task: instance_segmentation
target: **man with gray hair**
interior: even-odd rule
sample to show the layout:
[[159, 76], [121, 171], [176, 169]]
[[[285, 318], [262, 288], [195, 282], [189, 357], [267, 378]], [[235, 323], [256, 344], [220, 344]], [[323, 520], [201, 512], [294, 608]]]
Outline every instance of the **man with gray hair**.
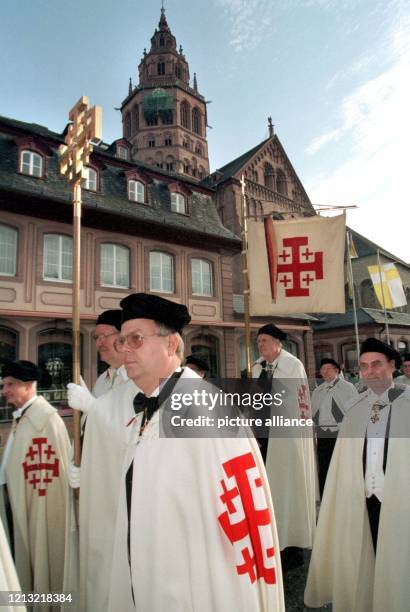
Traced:
[[151, 294], [137, 293], [122, 299], [123, 321], [116, 348], [124, 353], [124, 362], [130, 381], [93, 402], [88, 418], [115, 403], [123, 419], [122, 447], [125, 451], [120, 489], [112, 492], [110, 474], [106, 474], [100, 486], [109, 487], [118, 504], [108, 600], [95, 605], [96, 590], [84, 609], [125, 610], [166, 610], [170, 612], [223, 610], [273, 612], [284, 610], [280, 560], [277, 556], [278, 544], [273, 511], [262, 460], [254, 439], [245, 436], [232, 438], [215, 437], [212, 429], [207, 437], [193, 439], [184, 435], [163, 435], [161, 424], [168, 416], [167, 400], [182, 389], [193, 394], [196, 384], [205, 385], [204, 389], [216, 390], [188, 368], [180, 368], [183, 357], [182, 329], [191, 321], [187, 307]]

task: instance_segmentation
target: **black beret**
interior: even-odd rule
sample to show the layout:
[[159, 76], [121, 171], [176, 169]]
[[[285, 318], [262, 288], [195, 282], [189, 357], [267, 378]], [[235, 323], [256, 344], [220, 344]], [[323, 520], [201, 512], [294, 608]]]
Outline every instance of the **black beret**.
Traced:
[[165, 325], [176, 332], [182, 332], [182, 330], [191, 320], [188, 310], [186, 306], [158, 296], [144, 293], [132, 294], [121, 300], [120, 305], [123, 310], [122, 315], [122, 322], [133, 319], [143, 318], [152, 320]]
[[97, 320], [96, 325], [102, 324], [112, 326], [120, 331], [121, 327], [122, 319], [122, 310], [118, 309], [114, 309], [112, 310], [107, 310], [103, 312], [98, 316]]
[[402, 360], [402, 362], [410, 361], [410, 353], [406, 353], [404, 354], [403, 354], [401, 358]]
[[262, 334], [266, 334], [272, 336], [272, 337], [277, 339], [283, 341], [287, 339], [287, 334], [281, 330], [273, 324], [266, 324], [258, 330], [258, 335]]
[[33, 363], [29, 361], [23, 360], [18, 361], [7, 362], [3, 365], [1, 373], [2, 378], [8, 377], [12, 377], [16, 379], [24, 382], [35, 381], [39, 381], [41, 377], [41, 373], [38, 367]]
[[340, 371], [341, 369], [340, 365], [333, 359], [331, 358], [323, 358], [320, 363], [320, 368], [324, 365], [328, 364], [332, 365]]
[[191, 364], [197, 367], [201, 370], [205, 371], [209, 370], [209, 368], [208, 364], [205, 360], [198, 357], [194, 355], [188, 355], [190, 356], [186, 357], [185, 364], [187, 365]]
[[388, 360], [395, 360], [397, 369], [399, 368], [401, 363], [400, 355], [394, 348], [378, 339], [374, 338], [368, 338], [363, 342], [361, 347], [360, 354], [361, 355], [368, 352], [377, 352], [386, 355]]

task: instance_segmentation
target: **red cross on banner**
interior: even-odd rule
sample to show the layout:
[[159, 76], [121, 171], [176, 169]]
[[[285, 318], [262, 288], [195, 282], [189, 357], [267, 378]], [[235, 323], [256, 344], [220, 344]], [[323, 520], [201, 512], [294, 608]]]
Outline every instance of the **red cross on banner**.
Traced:
[[344, 312], [344, 266], [345, 214], [334, 217], [322, 217], [318, 216], [287, 221], [274, 221], [270, 218], [266, 218], [263, 223], [251, 219], [248, 223], [248, 265], [249, 273], [251, 314], [256, 316], [297, 313]]
[[51, 457], [56, 454], [52, 446], [45, 437], [43, 438], [33, 438], [31, 443], [25, 456], [25, 460], [22, 465], [25, 479], [32, 488], [37, 491], [39, 497], [46, 496], [47, 491], [47, 487], [54, 479], [59, 477], [59, 458], [54, 458], [51, 462]]

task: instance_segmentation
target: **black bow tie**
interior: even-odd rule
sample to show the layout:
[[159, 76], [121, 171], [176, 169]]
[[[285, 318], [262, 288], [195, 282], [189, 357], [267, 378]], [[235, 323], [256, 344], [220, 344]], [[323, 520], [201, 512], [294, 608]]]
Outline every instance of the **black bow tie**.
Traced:
[[133, 401], [134, 410], [136, 415], [145, 410], [145, 416], [146, 420], [150, 420], [152, 416], [159, 407], [159, 402], [158, 397], [149, 397], [148, 399], [144, 393], [140, 392], [135, 397]]

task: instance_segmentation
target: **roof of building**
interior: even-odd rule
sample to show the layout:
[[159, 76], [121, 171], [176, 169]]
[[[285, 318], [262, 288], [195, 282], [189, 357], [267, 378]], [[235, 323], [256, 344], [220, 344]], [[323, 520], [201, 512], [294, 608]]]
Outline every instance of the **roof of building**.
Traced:
[[408, 267], [410, 267], [410, 265], [402, 260], [379, 245], [350, 228], [348, 228], [352, 234], [354, 245], [357, 253], [359, 257], [363, 257], [376, 254], [379, 249], [380, 254], [399, 263]]
[[[102, 147], [96, 147], [91, 158], [91, 165], [96, 164], [100, 169], [100, 185], [96, 192], [83, 189], [82, 194], [85, 222], [107, 214], [117, 216], [117, 226], [112, 226], [113, 230], [129, 232], [137, 227], [149, 229], [153, 232], [155, 228], [172, 231], [172, 235], [185, 235], [198, 240], [210, 238], [237, 249], [240, 245], [240, 239], [222, 224], [215, 207], [211, 191], [180, 175], [138, 162], [130, 162], [120, 159]], [[70, 191], [68, 183], [59, 173], [57, 150], [59, 144], [63, 142], [63, 135], [53, 132], [42, 126], [0, 117], [0, 190], [3, 194], [0, 199], [10, 204], [8, 194], [12, 192], [21, 199], [27, 198], [27, 214], [32, 214], [38, 206], [38, 200], [65, 204], [70, 202]], [[38, 179], [18, 172], [18, 146], [15, 141], [15, 136], [31, 136], [39, 142], [43, 141], [48, 145], [50, 153], [46, 158], [46, 179]], [[128, 199], [125, 172], [132, 169], [143, 171], [152, 181], [149, 187], [149, 205], [139, 204]], [[181, 214], [170, 211], [170, 194], [168, 185], [176, 181], [191, 191], [188, 201], [189, 215]]]
[[295, 180], [298, 184], [306, 200], [306, 204], [310, 207], [313, 213], [313, 207], [301, 181], [300, 180], [291, 162], [288, 157], [286, 152], [277, 135], [275, 134], [265, 139], [257, 145], [209, 175], [200, 183], [206, 186], [211, 186], [215, 188], [225, 182], [233, 178], [239, 171], [242, 168], [270, 141], [274, 142], [279, 148], [290, 169], [293, 174]]
[[[354, 314], [353, 310], [349, 310], [344, 313], [337, 314], [337, 313], [317, 315], [317, 320], [312, 324], [315, 331], [334, 329], [349, 327], [354, 327]], [[375, 324], [385, 325], [385, 320], [384, 311], [382, 310], [367, 308], [357, 308], [357, 317], [358, 325]], [[393, 311], [387, 311], [387, 316], [388, 324], [402, 326], [410, 327], [410, 314]]]

